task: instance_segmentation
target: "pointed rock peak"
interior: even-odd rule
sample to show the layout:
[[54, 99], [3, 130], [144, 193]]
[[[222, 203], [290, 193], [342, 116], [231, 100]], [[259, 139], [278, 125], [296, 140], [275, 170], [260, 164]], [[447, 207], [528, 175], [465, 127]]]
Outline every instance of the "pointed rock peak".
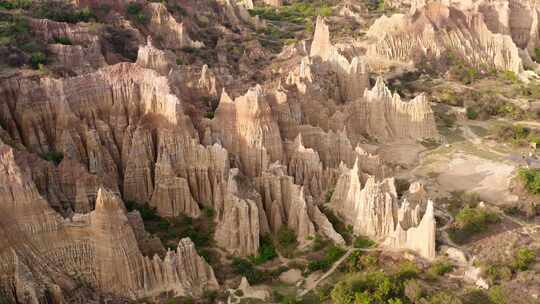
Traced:
[[424, 218], [430, 219], [434, 218], [434, 209], [433, 202], [432, 200], [428, 200], [427, 206], [426, 209], [424, 216]]
[[219, 103], [221, 104], [224, 103], [224, 104], [229, 103], [234, 103], [233, 99], [229, 96], [225, 89], [226, 88], [223, 88]]
[[263, 88], [258, 84], [254, 87], [250, 88], [246, 94], [246, 96], [255, 98], [255, 100], [257, 100], [261, 97], [263, 96]]
[[178, 245], [177, 247], [178, 249], [176, 250], [180, 250], [180, 248], [195, 248], [195, 246], [193, 242], [189, 237], [185, 237], [180, 240]]
[[422, 93], [418, 95], [413, 99], [410, 101], [413, 103], [424, 104], [428, 104], [428, 98], [426, 94], [424, 93]]
[[152, 37], [149, 35], [147, 37], [147, 46], [148, 46], [153, 48], [154, 46]]
[[297, 150], [305, 149], [305, 147], [303, 145], [302, 135], [300, 132], [295, 139], [295, 145], [297, 148]]
[[357, 154], [363, 156], [368, 155], [370, 154], [359, 145], [357, 145], [355, 149], [355, 151]]
[[97, 194], [95, 211], [112, 211], [116, 210], [121, 209], [123, 205], [121, 200], [114, 193], [110, 191], [100, 187]]
[[392, 98], [392, 94], [391, 92], [386, 85], [384, 79], [380, 76], [378, 76], [375, 84], [371, 90], [366, 90], [364, 94], [365, 97], [370, 98], [388, 98], [388, 99]]
[[358, 175], [359, 167], [358, 163], [359, 161], [357, 156], [356, 158], [354, 164], [351, 171], [351, 174], [354, 174]]
[[204, 64], [201, 70], [201, 75], [206, 75], [207, 71], [208, 73], [209, 68], [207, 64]]
[[332, 45], [330, 39], [329, 27], [327, 26], [324, 17], [318, 16], [317, 18], [315, 30], [312, 44], [310, 54], [311, 57], [320, 57], [324, 62], [328, 59], [331, 53]]
[[409, 191], [411, 194], [420, 193], [425, 193], [425, 190], [423, 184], [420, 182], [416, 181], [416, 182], [411, 183], [409, 187]]

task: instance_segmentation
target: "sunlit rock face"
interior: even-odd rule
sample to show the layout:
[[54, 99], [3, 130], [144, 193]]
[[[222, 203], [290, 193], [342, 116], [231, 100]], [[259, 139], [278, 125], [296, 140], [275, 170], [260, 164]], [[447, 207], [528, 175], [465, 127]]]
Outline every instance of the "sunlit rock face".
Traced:
[[510, 36], [491, 32], [485, 22], [482, 14], [472, 11], [464, 11], [435, 2], [431, 2], [406, 15], [400, 14], [395, 14], [389, 17], [383, 16], [374, 22], [366, 35], [378, 42], [369, 46], [367, 54], [371, 59], [378, 59], [390, 62], [418, 62], [427, 58], [437, 58], [451, 54], [463, 59], [466, 63], [479, 69], [492, 69], [520, 73], [523, 69], [522, 61], [519, 55], [519, 49]]
[[[52, 209], [39, 193], [31, 178], [21, 170], [15, 160], [14, 151], [3, 143], [0, 149], [0, 178], [4, 187], [0, 189], [2, 196], [0, 207], [4, 215], [0, 225], [0, 233], [5, 236], [1, 239], [0, 261], [2, 262], [1, 287], [20, 299], [24, 299], [30, 303], [38, 303], [45, 298], [45, 290], [57, 288], [69, 294], [76, 286], [76, 280], [81, 280], [90, 286], [115, 295], [132, 299], [156, 295], [163, 292], [171, 292], [178, 295], [200, 295], [204, 289], [219, 287], [211, 267], [196, 253], [193, 243], [188, 239], [181, 240], [175, 252], [168, 252], [164, 259], [155, 256], [151, 259], [142, 255], [138, 247], [134, 231], [128, 220], [123, 203], [117, 195], [100, 187], [98, 191], [94, 210], [87, 214], [74, 214], [70, 219], [64, 219]], [[57, 296], [62, 297], [61, 291]]]
[[398, 200], [393, 178], [387, 178], [379, 180], [372, 176], [368, 177], [365, 183], [361, 183], [358, 163], [355, 163], [351, 170], [343, 166], [341, 175], [337, 183], [331, 202], [332, 208], [349, 224], [353, 226], [354, 233], [371, 237], [375, 239], [384, 241], [385, 245], [395, 248], [404, 249], [410, 249], [427, 259], [434, 259], [436, 255], [435, 248], [435, 220], [433, 212], [433, 203], [428, 200], [426, 210], [422, 216], [419, 209], [423, 208], [422, 204], [426, 199], [425, 195], [421, 194], [417, 184], [410, 188], [411, 197], [416, 196], [418, 200], [411, 204], [405, 198], [402, 202]]

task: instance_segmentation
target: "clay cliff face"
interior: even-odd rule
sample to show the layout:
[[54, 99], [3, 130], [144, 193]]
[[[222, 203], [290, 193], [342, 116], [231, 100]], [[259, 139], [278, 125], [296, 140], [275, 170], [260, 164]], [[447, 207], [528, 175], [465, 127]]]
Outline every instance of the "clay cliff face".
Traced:
[[261, 87], [257, 86], [233, 101], [224, 91], [212, 122], [212, 129], [219, 142], [231, 153], [237, 156], [239, 162], [237, 165], [249, 176], [255, 177], [260, 175], [270, 162], [279, 161], [283, 160], [283, 148], [279, 128], [273, 117], [265, 95]]
[[150, 17], [148, 27], [152, 33], [159, 33], [162, 45], [167, 48], [172, 49], [178, 49], [190, 47], [195, 48], [200, 48], [204, 46], [203, 42], [194, 41], [190, 38], [183, 23], [178, 23], [172, 15], [168, 11], [166, 7], [161, 3], [150, 3], [145, 7]]
[[337, 81], [339, 86], [340, 100], [344, 102], [353, 101], [361, 97], [364, 91], [369, 85], [369, 78], [367, 65], [361, 57], [355, 57], [350, 61], [340, 53], [338, 49], [331, 44], [329, 29], [322, 17], [318, 17], [310, 53], [310, 57], [320, 58], [325, 65], [337, 75]]
[[467, 63], [481, 70], [492, 69], [520, 73], [523, 69], [523, 65], [518, 48], [510, 36], [491, 32], [486, 24], [482, 15], [474, 12], [464, 12], [452, 7], [433, 2], [407, 15], [396, 14], [389, 17], [383, 16], [374, 23], [368, 31], [367, 36], [377, 42], [369, 46], [367, 54], [374, 63], [378, 60], [392, 62], [412, 62], [416, 60], [422, 60], [423, 56], [436, 58], [442, 55], [450, 53], [461, 58]]
[[[166, 78], [157, 75], [154, 71], [141, 68], [133, 64], [121, 64], [86, 75], [62, 80], [44, 79], [40, 81], [18, 80], [3, 82], [3, 93], [13, 97], [4, 104], [5, 109], [2, 126], [13, 140], [28, 148], [32, 152], [43, 154], [53, 151], [61, 151], [66, 159], [77, 161], [110, 189], [121, 189], [125, 199], [140, 202], [150, 202], [166, 215], [176, 215], [180, 212], [197, 215], [197, 204], [215, 207], [219, 212], [223, 204], [224, 182], [228, 167], [227, 153], [218, 146], [202, 147], [193, 138], [194, 130], [190, 120], [183, 112], [181, 101], [170, 92]], [[158, 163], [165, 167], [171, 166], [172, 170], [155, 169]], [[164, 182], [155, 189], [156, 179], [160, 179]], [[40, 111], [35, 110], [39, 103], [46, 105]], [[190, 192], [193, 198], [179, 197]], [[167, 200], [175, 197], [173, 203]]]
[[[32, 29], [33, 33], [40, 39], [49, 42], [48, 49], [57, 62], [57, 66], [71, 71], [76, 74], [81, 74], [94, 71], [99, 68], [107, 65], [101, 51], [101, 43], [96, 31], [92, 29], [90, 24], [72, 24], [42, 19], [29, 19], [29, 25]], [[57, 42], [60, 39], [67, 40], [69, 45], [62, 44]]]
[[104, 189], [99, 189], [94, 210], [87, 214], [76, 214], [70, 219], [64, 219], [52, 209], [40, 195], [35, 185], [29, 176], [21, 170], [15, 160], [14, 151], [2, 143], [0, 154], [2, 189], [2, 203], [0, 207], [3, 213], [1, 229], [3, 235], [0, 258], [3, 269], [1, 282], [3, 289], [16, 293], [19, 299], [27, 299], [29, 303], [42, 300], [46, 289], [59, 287], [68, 296], [73, 292], [77, 284], [75, 280], [79, 280], [102, 291], [129, 298], [137, 298], [156, 295], [163, 292], [172, 292], [178, 295], [198, 295], [206, 288], [218, 288], [211, 267], [195, 252], [193, 243], [187, 238], [181, 241], [176, 252], [168, 252], [164, 259], [155, 256], [152, 260], [141, 255], [134, 232], [130, 225], [122, 201], [113, 193]]
[[[385, 244], [394, 248], [409, 249], [428, 259], [434, 259], [436, 255], [435, 248], [435, 222], [432, 202], [428, 202], [425, 213], [420, 215], [421, 202], [412, 205], [406, 200], [399, 202], [393, 178], [378, 180], [374, 176], [369, 176], [365, 183], [361, 183], [358, 163], [354, 163], [352, 170], [342, 166], [342, 173], [338, 181], [331, 200], [332, 208], [349, 224], [353, 226], [353, 230], [356, 234], [365, 235], [379, 240], [383, 240]], [[416, 190], [417, 185], [411, 189], [411, 195], [422, 195]]]
[[[432, 208], [421, 186], [415, 184], [402, 201], [398, 200], [390, 168], [375, 154], [363, 148], [374, 144], [437, 137], [433, 114], [426, 96], [421, 95], [408, 102], [388, 90], [381, 79], [370, 89], [368, 57], [349, 54], [330, 42], [330, 30], [323, 18], [318, 18], [310, 53], [305, 42], [290, 47], [277, 56], [278, 60], [290, 60], [290, 69], [276, 72], [276, 78], [256, 84], [254, 79], [232, 74], [225, 52], [218, 51], [216, 61], [204, 66], [201, 57], [191, 56], [194, 65], [176, 65], [176, 56], [185, 55], [187, 49], [204, 47], [189, 37], [185, 27], [198, 27], [187, 17], [180, 22], [161, 3], [150, 3], [144, 7], [149, 20], [144, 33], [152, 35], [139, 48], [136, 62], [106, 66], [99, 36], [83, 23], [73, 25], [42, 20], [31, 21], [39, 36], [51, 41], [58, 36], [70, 38], [73, 46], [51, 44], [63, 65], [72, 66], [74, 77], [33, 76], [13, 75], [0, 79], [0, 113], [1, 165], [0, 211], [8, 215], [0, 220], [0, 281], [14, 287], [18, 298], [41, 299], [46, 290], [56, 290], [55, 297], [71, 297], [78, 279], [99, 291], [133, 299], [157, 296], [162, 293], [199, 296], [205, 289], [219, 286], [210, 267], [196, 252], [193, 243], [187, 239], [182, 240], [175, 251], [165, 251], [159, 240], [146, 233], [140, 215], [126, 212], [121, 200], [148, 204], [164, 217], [188, 216], [196, 219], [205, 207], [215, 210], [215, 242], [226, 253], [241, 256], [257, 255], [261, 236], [278, 232], [282, 226], [294, 231], [300, 246], [306, 246], [317, 234], [340, 245], [346, 243], [318, 207], [334, 189], [331, 204], [355, 231], [385, 241], [388, 246], [413, 250], [428, 258], [434, 258], [434, 222]], [[216, 49], [224, 48], [231, 41], [242, 41], [245, 31], [263, 27], [264, 23], [249, 14], [253, 1], [219, 0], [215, 9], [227, 26], [216, 24]], [[269, 58], [258, 41], [252, 41], [237, 60], [239, 74], [250, 72], [253, 62]], [[60, 153], [64, 158], [56, 164], [42, 159]], [[147, 247], [156, 247], [161, 256], [146, 256]], [[281, 1], [271, 1], [273, 5], [282, 5]]]

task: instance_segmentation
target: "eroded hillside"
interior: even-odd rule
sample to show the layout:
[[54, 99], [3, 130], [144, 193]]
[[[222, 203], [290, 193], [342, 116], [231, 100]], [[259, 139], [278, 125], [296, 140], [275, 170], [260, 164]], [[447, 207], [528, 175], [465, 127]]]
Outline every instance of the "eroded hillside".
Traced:
[[539, 229], [540, 162], [536, 155], [536, 144], [540, 142], [539, 104], [540, 4], [530, 0], [466, 1], [276, 1], [228, 0], [106, 1], [0, 0], [0, 180], [0, 303], [476, 303], [536, 303], [540, 294]]

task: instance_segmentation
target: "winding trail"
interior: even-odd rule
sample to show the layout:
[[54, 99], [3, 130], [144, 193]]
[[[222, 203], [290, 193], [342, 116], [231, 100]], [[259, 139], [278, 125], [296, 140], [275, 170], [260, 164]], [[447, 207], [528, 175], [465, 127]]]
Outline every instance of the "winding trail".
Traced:
[[318, 284], [325, 280], [327, 278], [335, 272], [338, 268], [352, 253], [356, 251], [371, 252], [381, 251], [383, 249], [377, 248], [360, 248], [348, 247], [347, 251], [340, 259], [335, 262], [331, 268], [327, 271], [318, 279], [310, 286], [305, 286], [308, 287], [300, 292], [299, 291], [298, 297], [302, 297], [318, 286]]

